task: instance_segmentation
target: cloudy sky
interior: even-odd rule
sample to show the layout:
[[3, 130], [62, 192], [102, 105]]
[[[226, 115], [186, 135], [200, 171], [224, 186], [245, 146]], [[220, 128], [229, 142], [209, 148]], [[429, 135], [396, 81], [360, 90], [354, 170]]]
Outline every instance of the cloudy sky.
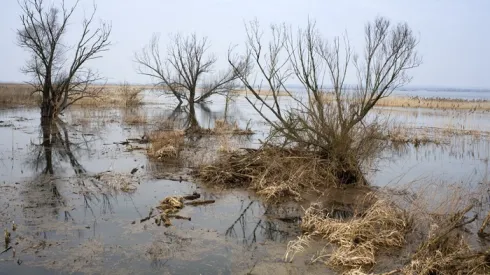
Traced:
[[[490, 1], [486, 0], [453, 1], [433, 0], [429, 1], [415, 0], [408, 1], [378, 0], [339, 1], [315, 0], [296, 1], [288, 0], [146, 0], [80, 0], [79, 8], [70, 25], [70, 33], [64, 41], [69, 45], [75, 37], [85, 12], [90, 12], [94, 1], [98, 9], [96, 17], [112, 23], [113, 29], [111, 38], [113, 45], [103, 58], [95, 61], [90, 66], [95, 68], [111, 82], [129, 81], [135, 83], [149, 83], [149, 79], [136, 73], [133, 60], [134, 52], [140, 50], [149, 40], [153, 33], [160, 33], [162, 45], [168, 40], [168, 34], [179, 32], [185, 34], [195, 32], [200, 36], [207, 36], [211, 43], [211, 49], [219, 59], [216, 69], [226, 65], [226, 54], [230, 45], [243, 44], [244, 38], [244, 22], [257, 18], [262, 26], [284, 22], [293, 26], [304, 26], [309, 18], [316, 20], [319, 30], [327, 37], [333, 37], [347, 31], [354, 48], [360, 52], [363, 45], [363, 27], [366, 22], [372, 20], [378, 15], [387, 17], [394, 22], [405, 21], [418, 34], [420, 41], [418, 49], [423, 58], [423, 64], [412, 72], [413, 79], [411, 86], [426, 86], [472, 88], [490, 88]], [[30, 79], [21, 73], [20, 69], [28, 57], [27, 53], [16, 45], [15, 31], [20, 25], [19, 15], [21, 11], [16, 0], [3, 0], [0, 10], [0, 82], [18, 82]], [[70, 4], [73, 0], [65, 0]]]

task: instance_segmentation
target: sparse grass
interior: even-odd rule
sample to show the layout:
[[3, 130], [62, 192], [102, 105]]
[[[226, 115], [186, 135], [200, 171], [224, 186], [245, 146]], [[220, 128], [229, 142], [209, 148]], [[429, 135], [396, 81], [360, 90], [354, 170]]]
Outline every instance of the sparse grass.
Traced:
[[230, 123], [225, 120], [217, 119], [215, 122], [214, 128], [205, 129], [205, 128], [199, 130], [200, 135], [201, 134], [216, 135], [252, 135], [255, 133], [247, 126], [244, 130], [239, 127], [237, 122], [233, 123]]
[[177, 158], [184, 144], [185, 139], [185, 135], [184, 131], [180, 130], [158, 130], [153, 132], [149, 136], [150, 146], [147, 152], [148, 156], [151, 158], [162, 161], [169, 158]]
[[432, 144], [440, 145], [444, 142], [440, 138], [436, 138], [433, 134], [431, 137], [427, 131], [425, 132], [417, 131], [413, 129], [405, 127], [398, 126], [396, 127], [391, 127], [385, 137], [385, 139], [390, 141], [396, 144], [405, 144], [407, 143], [412, 144], [416, 147], [421, 145]]
[[198, 172], [198, 176], [202, 182], [207, 184], [229, 188], [238, 187], [245, 187], [254, 190], [268, 201], [277, 201], [285, 199], [290, 199], [301, 200], [303, 192], [310, 192], [327, 187], [336, 186], [340, 185], [338, 176], [335, 174], [340, 171], [336, 171], [331, 163], [310, 152], [300, 150], [284, 149], [276, 147], [266, 147], [258, 150], [249, 149], [245, 151], [235, 151], [229, 154], [225, 154], [212, 165], [203, 165]]

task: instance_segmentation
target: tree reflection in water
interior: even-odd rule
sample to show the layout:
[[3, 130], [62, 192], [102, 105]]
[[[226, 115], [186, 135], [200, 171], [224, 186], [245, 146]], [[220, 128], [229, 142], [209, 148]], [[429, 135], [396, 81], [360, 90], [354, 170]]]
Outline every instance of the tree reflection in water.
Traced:
[[246, 206], [242, 205], [242, 210], [238, 217], [228, 228], [225, 233], [226, 237], [241, 238], [243, 244], [250, 246], [257, 242], [259, 237], [260, 238], [273, 241], [286, 241], [293, 231], [286, 229], [287, 225], [280, 221], [267, 218], [266, 215], [270, 206], [264, 207], [259, 207], [259, 209], [264, 209], [260, 219], [254, 221], [253, 217], [254, 205], [258, 207], [259, 202], [252, 199]]
[[[87, 175], [87, 171], [79, 161], [82, 154], [90, 155], [92, 151], [91, 145], [96, 141], [95, 136], [88, 138], [84, 135], [79, 135], [81, 138], [73, 138], [73, 132], [70, 132], [67, 124], [60, 119], [41, 118], [41, 127], [40, 143], [33, 143], [32, 158], [28, 161], [32, 169], [36, 172], [41, 174], [31, 183], [26, 185], [28, 189], [25, 193], [27, 203], [29, 206], [25, 213], [34, 211], [33, 216], [48, 216], [59, 217], [62, 210], [65, 221], [74, 221], [70, 212], [69, 197], [62, 194], [78, 194], [82, 195], [84, 204], [84, 212], [90, 212], [95, 218], [94, 205], [100, 204], [102, 214], [113, 211], [111, 200], [112, 194], [102, 187], [100, 183]], [[71, 170], [66, 170], [67, 163]], [[76, 143], [71, 140], [76, 139]]]

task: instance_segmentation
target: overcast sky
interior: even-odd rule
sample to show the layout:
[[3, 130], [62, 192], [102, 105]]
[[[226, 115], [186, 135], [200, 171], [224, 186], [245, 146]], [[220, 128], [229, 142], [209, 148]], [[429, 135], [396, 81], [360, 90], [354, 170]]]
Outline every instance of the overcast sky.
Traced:
[[[207, 36], [211, 42], [211, 49], [221, 60], [216, 69], [226, 64], [226, 53], [230, 45], [244, 43], [244, 22], [257, 18], [263, 27], [273, 23], [285, 22], [294, 26], [304, 26], [309, 18], [316, 20], [319, 30], [327, 37], [333, 37], [347, 31], [354, 48], [360, 52], [363, 45], [363, 27], [366, 22], [372, 20], [378, 15], [385, 16], [394, 22], [405, 21], [418, 35], [420, 39], [418, 50], [423, 58], [423, 64], [412, 72], [413, 78], [411, 85], [471, 88], [490, 88], [490, 0], [452, 1], [435, 0], [387, 1], [368, 0], [348, 1], [306, 0], [302, 1], [278, 0], [138, 0], [80, 0], [79, 9], [70, 26], [72, 31], [64, 43], [69, 44], [74, 36], [85, 12], [90, 11], [94, 1], [98, 8], [97, 17], [103, 20], [112, 22], [113, 30], [111, 38], [113, 44], [104, 57], [90, 64], [110, 81], [117, 83], [125, 80], [134, 83], [149, 83], [149, 79], [136, 73], [133, 61], [134, 52], [140, 50], [151, 38], [152, 33], [162, 33], [161, 43], [165, 43], [170, 33], [196, 33], [201, 36]], [[21, 11], [16, 0], [3, 0], [0, 9], [0, 82], [18, 82], [30, 79], [21, 73], [20, 69], [28, 57], [27, 53], [16, 45], [15, 31], [20, 25], [19, 15]]]

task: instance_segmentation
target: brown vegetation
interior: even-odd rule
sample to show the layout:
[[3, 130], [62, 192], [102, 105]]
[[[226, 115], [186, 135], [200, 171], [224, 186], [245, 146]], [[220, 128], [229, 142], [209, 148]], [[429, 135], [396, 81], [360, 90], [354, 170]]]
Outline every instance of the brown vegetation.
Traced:
[[394, 97], [384, 98], [377, 102], [376, 106], [391, 107], [402, 107], [419, 108], [442, 109], [450, 109], [473, 110], [473, 111], [480, 110], [490, 110], [490, 101], [486, 100], [469, 100], [461, 99], [439, 98], [432, 98], [410, 97], [392, 96]]
[[[330, 217], [317, 205], [313, 205], [307, 209], [303, 218], [301, 226], [306, 235], [288, 244], [288, 250], [286, 254], [286, 259], [291, 260], [302, 245], [306, 245], [306, 240], [316, 237], [327, 241], [327, 245], [318, 255], [313, 261], [321, 261], [332, 267], [343, 270], [348, 269], [373, 266], [376, 262], [376, 256], [380, 249], [395, 248], [401, 248], [405, 243], [405, 236], [411, 227], [411, 222], [410, 218], [406, 212], [398, 207], [387, 201], [382, 199], [377, 199], [366, 211], [358, 213], [354, 218], [347, 220], [341, 220]], [[368, 195], [366, 199], [373, 200], [372, 195]]]
[[180, 130], [158, 130], [153, 132], [149, 136], [150, 146], [147, 152], [149, 157], [155, 159], [162, 161], [169, 158], [177, 158], [184, 144], [185, 139], [185, 135], [184, 131]]
[[41, 103], [41, 98], [39, 94], [34, 93], [34, 89], [30, 85], [24, 84], [0, 84], [0, 106], [5, 106], [9, 107], [18, 106], [37, 106]]
[[354, 182], [358, 179], [348, 178], [353, 175], [344, 175], [343, 170], [338, 170], [338, 166], [320, 157], [314, 153], [302, 150], [285, 149], [274, 147], [265, 147], [257, 150], [249, 149], [242, 151], [237, 151], [224, 155], [212, 165], [203, 165], [198, 172], [198, 176], [203, 183], [224, 187], [243, 187], [252, 189], [267, 200], [274, 201], [289, 199], [301, 200], [303, 193], [321, 190], [327, 187], [338, 186], [345, 182]]

